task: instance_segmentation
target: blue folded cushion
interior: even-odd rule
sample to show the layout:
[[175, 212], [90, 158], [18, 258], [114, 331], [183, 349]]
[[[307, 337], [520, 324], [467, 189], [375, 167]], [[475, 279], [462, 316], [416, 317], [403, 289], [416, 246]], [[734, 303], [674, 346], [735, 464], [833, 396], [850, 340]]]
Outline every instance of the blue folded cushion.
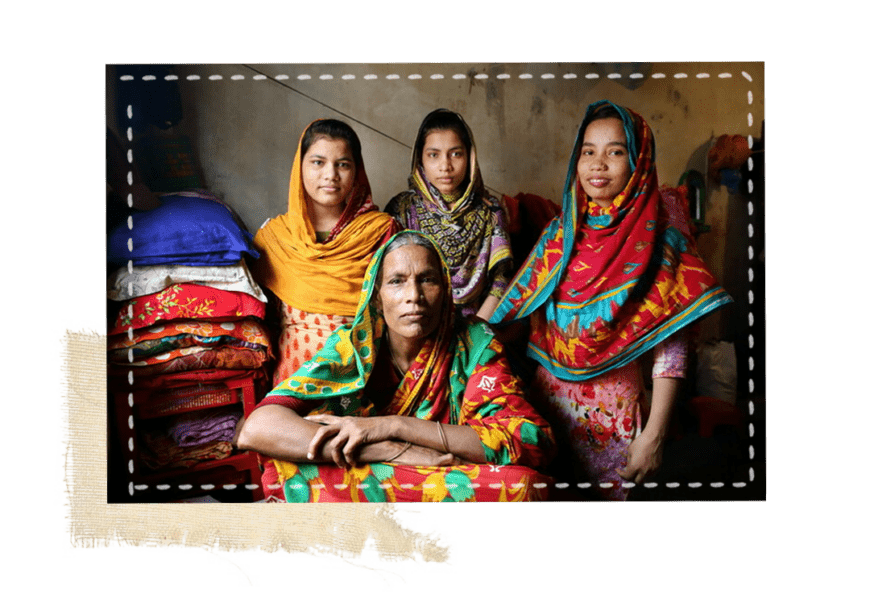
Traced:
[[131, 258], [134, 265], [151, 265], [174, 264], [198, 266], [213, 265], [227, 265], [237, 263], [245, 252], [256, 258], [258, 254], [252, 245], [253, 235], [240, 227], [229, 210], [220, 203], [203, 198], [175, 195], [160, 196], [162, 206], [151, 210], [132, 214], [132, 230], [126, 221], [113, 229], [108, 237], [107, 256], [111, 263], [125, 265]]

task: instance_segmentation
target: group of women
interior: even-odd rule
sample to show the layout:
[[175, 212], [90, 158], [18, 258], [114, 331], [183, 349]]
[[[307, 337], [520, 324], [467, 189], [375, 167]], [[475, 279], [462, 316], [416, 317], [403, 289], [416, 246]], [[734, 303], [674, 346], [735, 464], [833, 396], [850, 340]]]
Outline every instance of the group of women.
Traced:
[[[373, 205], [357, 136], [349, 126], [333, 119], [313, 122], [302, 135], [292, 170], [288, 212], [266, 223], [254, 240], [261, 254], [254, 274], [280, 301], [280, 356], [272, 390], [248, 418], [238, 436], [237, 445], [263, 455], [263, 482], [271, 496], [291, 501], [540, 500], [550, 498], [556, 483], [582, 484], [601, 498], [626, 499], [632, 483], [644, 482], [660, 465], [667, 426], [686, 367], [685, 327], [730, 301], [695, 252], [693, 241], [670, 222], [658, 189], [653, 134], [640, 115], [605, 100], [588, 107], [575, 143], [564, 188], [561, 214], [545, 229], [527, 260], [515, 271], [503, 208], [485, 190], [471, 131], [458, 114], [439, 108], [424, 119], [414, 145], [408, 190], [391, 199], [382, 213]], [[527, 360], [537, 366], [528, 386], [511, 371], [517, 360], [497, 337], [520, 337]], [[652, 398], [647, 403], [637, 357], [651, 350], [654, 356]]]

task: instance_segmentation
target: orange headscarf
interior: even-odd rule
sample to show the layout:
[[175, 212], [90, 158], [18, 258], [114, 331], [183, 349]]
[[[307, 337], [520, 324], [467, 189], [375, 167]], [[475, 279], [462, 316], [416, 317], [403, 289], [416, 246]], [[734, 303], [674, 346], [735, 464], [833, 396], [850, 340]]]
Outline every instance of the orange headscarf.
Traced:
[[301, 170], [302, 159], [300, 138], [291, 172], [287, 213], [272, 219], [256, 233], [254, 245], [261, 254], [254, 271], [256, 278], [286, 304], [309, 313], [350, 316], [355, 314], [365, 272], [375, 250], [396, 230], [392, 218], [375, 207], [371, 199], [371, 191], [362, 160], [357, 164], [354, 184], [341, 217], [325, 242], [317, 243], [314, 228], [308, 215]]

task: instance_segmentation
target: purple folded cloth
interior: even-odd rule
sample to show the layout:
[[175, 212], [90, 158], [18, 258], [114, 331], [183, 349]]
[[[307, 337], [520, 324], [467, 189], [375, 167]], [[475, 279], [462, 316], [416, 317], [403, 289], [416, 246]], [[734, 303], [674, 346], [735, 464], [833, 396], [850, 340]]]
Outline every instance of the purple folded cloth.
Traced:
[[214, 411], [193, 412], [179, 416], [169, 428], [168, 433], [179, 447], [188, 447], [218, 441], [231, 441], [234, 435], [235, 429], [241, 416], [239, 410], [221, 410]]

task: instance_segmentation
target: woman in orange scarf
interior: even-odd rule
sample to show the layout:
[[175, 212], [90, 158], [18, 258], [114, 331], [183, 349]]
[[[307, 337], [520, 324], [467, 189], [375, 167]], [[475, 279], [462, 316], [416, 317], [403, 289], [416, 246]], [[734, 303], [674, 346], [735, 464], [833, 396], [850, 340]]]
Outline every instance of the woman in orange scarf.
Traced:
[[396, 231], [396, 226], [389, 215], [379, 212], [372, 202], [371, 191], [363, 163], [359, 138], [349, 125], [337, 120], [321, 119], [310, 124], [300, 139], [291, 174], [287, 213], [270, 220], [256, 234], [254, 243], [261, 255], [253, 271], [257, 280], [272, 291], [280, 301], [281, 331], [279, 342], [279, 361], [273, 376], [276, 385], [288, 377], [322, 348], [326, 340], [335, 329], [353, 320], [366, 268], [377, 248]]

